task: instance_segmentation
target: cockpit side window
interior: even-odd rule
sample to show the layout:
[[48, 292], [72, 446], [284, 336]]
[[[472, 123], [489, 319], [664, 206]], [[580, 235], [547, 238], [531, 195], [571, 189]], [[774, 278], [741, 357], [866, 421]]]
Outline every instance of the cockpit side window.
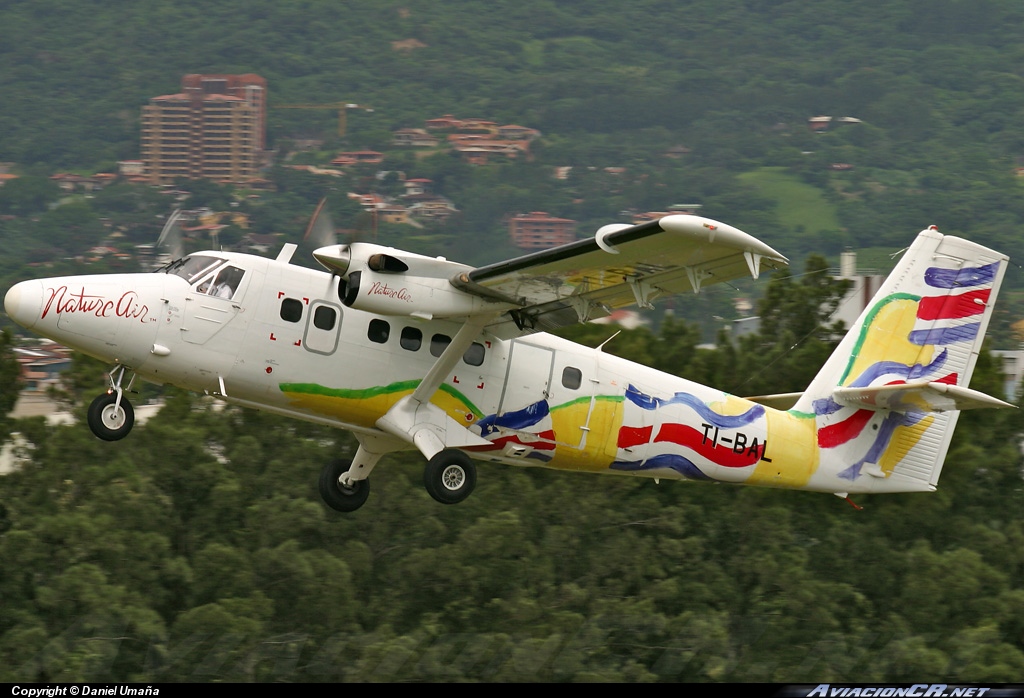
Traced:
[[231, 299], [237, 290], [245, 271], [232, 265], [227, 265], [219, 270], [215, 275], [200, 282], [196, 290], [201, 293], [220, 298]]

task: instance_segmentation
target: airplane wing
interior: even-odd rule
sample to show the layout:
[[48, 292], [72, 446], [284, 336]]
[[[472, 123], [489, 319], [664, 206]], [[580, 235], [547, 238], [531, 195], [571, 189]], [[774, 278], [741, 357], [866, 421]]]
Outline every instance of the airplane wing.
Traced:
[[655, 298], [685, 292], [698, 293], [703, 287], [747, 275], [757, 278], [762, 268], [775, 269], [788, 265], [787, 259], [767, 245], [732, 226], [698, 216], [672, 215], [636, 226], [611, 225], [601, 228], [592, 239], [584, 240], [457, 274], [452, 283], [461, 290], [488, 300], [511, 304], [516, 307], [488, 326], [488, 330], [503, 336], [502, 324], [514, 323], [519, 332], [548, 330], [608, 315], [615, 309], [635, 304], [648, 309]]

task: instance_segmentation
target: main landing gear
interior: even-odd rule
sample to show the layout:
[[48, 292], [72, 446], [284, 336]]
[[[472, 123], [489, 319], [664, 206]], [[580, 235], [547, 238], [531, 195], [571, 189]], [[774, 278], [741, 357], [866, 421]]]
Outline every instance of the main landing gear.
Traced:
[[[120, 387], [126, 369], [122, 366], [117, 366], [110, 374], [111, 389], [95, 398], [90, 405], [87, 414], [87, 422], [93, 434], [104, 441], [115, 441], [124, 438], [131, 430], [134, 424], [134, 411], [130, 403], [124, 395], [125, 390]], [[134, 375], [127, 386], [129, 390], [134, 380]]]
[[[424, 486], [433, 499], [444, 504], [456, 504], [467, 498], [472, 492], [476, 483], [476, 465], [466, 454], [456, 449], [444, 449], [430, 459], [424, 468]], [[355, 511], [366, 502], [370, 491], [370, 484], [368, 478], [356, 480], [349, 475], [354, 461], [343, 459], [333, 459], [321, 471], [318, 488], [321, 497], [327, 506], [336, 511], [347, 513]], [[371, 470], [380, 454], [374, 454], [376, 458], [360, 450], [355, 458]]]
[[431, 497], [442, 504], [455, 504], [464, 500], [472, 493], [476, 483], [476, 467], [472, 460], [463, 452], [455, 449], [444, 449], [431, 458], [427, 463], [424, 472], [424, 485]]

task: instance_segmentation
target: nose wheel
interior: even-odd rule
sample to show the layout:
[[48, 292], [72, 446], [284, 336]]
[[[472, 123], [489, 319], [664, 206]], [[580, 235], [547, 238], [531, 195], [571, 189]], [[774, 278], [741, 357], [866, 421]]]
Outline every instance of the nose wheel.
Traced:
[[88, 409], [87, 418], [88, 424], [91, 430], [97, 437], [106, 441], [115, 441], [124, 438], [132, 429], [134, 422], [134, 411], [129, 401], [124, 396], [114, 392], [102, 394], [95, 398]]
[[120, 440], [129, 434], [134, 424], [134, 410], [124, 394], [130, 390], [135, 378], [134, 373], [124, 390], [121, 385], [127, 368], [119, 364], [109, 372], [110, 387], [107, 392], [94, 399], [87, 412], [87, 422], [92, 432], [99, 438], [106, 441]]
[[352, 461], [345, 459], [334, 459], [327, 464], [322, 471], [319, 481], [319, 492], [324, 502], [331, 508], [337, 511], [345, 513], [355, 511], [365, 503], [369, 495], [369, 489], [370, 485], [368, 479], [353, 481], [346, 484], [342, 477], [351, 467]]

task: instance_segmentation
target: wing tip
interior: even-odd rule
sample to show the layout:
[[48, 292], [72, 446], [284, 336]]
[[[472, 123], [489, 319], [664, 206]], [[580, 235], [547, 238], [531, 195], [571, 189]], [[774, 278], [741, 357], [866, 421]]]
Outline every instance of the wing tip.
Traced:
[[759, 255], [764, 259], [786, 265], [790, 264], [788, 258], [757, 238], [731, 225], [713, 219], [687, 214], [672, 214], [657, 221], [662, 230], [669, 233], [705, 239], [711, 242], [725, 242], [753, 254]]

